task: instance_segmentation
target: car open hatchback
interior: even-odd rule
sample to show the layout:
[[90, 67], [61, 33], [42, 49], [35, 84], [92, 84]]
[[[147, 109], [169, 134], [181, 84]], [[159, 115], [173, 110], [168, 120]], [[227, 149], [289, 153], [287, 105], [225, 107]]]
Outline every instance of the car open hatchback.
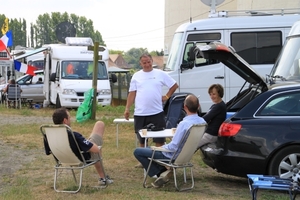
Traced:
[[297, 37], [292, 37], [287, 39], [287, 43], [274, 67], [269, 77], [265, 80], [256, 73], [233, 49], [218, 42], [214, 42], [204, 46], [199, 46], [195, 48], [196, 55], [205, 59], [215, 59], [220, 61], [243, 78], [245, 83], [237, 95], [227, 103], [227, 111], [235, 113], [222, 124], [220, 128], [217, 142], [205, 145], [200, 149], [203, 155], [203, 161], [212, 168], [219, 172], [236, 176], [244, 177], [248, 174], [260, 174], [279, 175], [285, 178], [293, 178], [298, 179], [300, 176], [300, 87], [299, 70], [300, 48], [300, 36]]

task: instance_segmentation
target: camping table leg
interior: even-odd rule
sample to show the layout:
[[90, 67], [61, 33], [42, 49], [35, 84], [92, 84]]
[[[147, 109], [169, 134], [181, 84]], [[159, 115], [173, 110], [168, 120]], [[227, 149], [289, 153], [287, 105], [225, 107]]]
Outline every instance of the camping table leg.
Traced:
[[27, 99], [28, 104], [29, 108], [33, 108], [33, 103], [32, 105], [33, 99]]
[[118, 139], [119, 127], [119, 123], [117, 123], [116, 126], [116, 145], [118, 149]]
[[22, 106], [26, 106], [27, 104], [27, 98], [21, 98], [21, 104]]
[[124, 119], [114, 119], [113, 121], [116, 125], [116, 144], [118, 149], [118, 140], [119, 128], [119, 124], [122, 123], [134, 123], [134, 119], [131, 119], [127, 120], [123, 118]]

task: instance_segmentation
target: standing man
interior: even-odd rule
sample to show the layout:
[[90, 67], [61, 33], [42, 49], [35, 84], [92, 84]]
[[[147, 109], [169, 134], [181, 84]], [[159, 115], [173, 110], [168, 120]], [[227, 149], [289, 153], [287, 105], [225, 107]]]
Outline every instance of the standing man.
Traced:
[[[134, 124], [135, 132], [139, 140], [140, 147], [144, 147], [145, 139], [140, 137], [138, 131], [147, 125], [153, 123], [157, 127], [162, 128], [166, 126], [164, 117], [163, 106], [163, 102], [167, 100], [175, 91], [178, 87], [176, 81], [163, 71], [158, 69], [153, 69], [153, 60], [151, 55], [147, 53], [143, 53], [140, 58], [140, 64], [142, 69], [134, 74], [131, 80], [129, 90], [126, 107], [124, 114], [125, 119], [129, 119], [130, 112], [130, 108], [133, 103], [135, 104], [134, 117]], [[165, 138], [156, 138], [152, 141], [156, 143], [156, 146], [161, 146], [165, 143]], [[168, 92], [162, 96], [162, 87], [165, 86], [169, 88]]]

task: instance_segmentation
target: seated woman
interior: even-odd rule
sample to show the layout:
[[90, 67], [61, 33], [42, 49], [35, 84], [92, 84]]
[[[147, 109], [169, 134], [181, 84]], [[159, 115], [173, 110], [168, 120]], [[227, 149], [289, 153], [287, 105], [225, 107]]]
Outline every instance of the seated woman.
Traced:
[[226, 118], [226, 105], [222, 99], [224, 92], [222, 85], [218, 84], [214, 84], [209, 87], [208, 92], [210, 96], [210, 97], [214, 104], [212, 105], [208, 111], [203, 117], [207, 123], [208, 124], [207, 129], [204, 134], [200, 142], [199, 143], [198, 148], [202, 147], [204, 145], [209, 143], [213, 143], [217, 141], [218, 131], [220, 126]]

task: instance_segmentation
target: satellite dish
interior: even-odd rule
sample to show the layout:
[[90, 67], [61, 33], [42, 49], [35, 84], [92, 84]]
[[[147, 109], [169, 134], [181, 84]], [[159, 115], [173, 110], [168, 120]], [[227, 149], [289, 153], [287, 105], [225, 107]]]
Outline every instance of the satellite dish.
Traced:
[[55, 35], [56, 33], [57, 40], [63, 43], [65, 42], [65, 38], [68, 37], [75, 37], [76, 35], [76, 30], [74, 26], [75, 25], [67, 21], [64, 22], [62, 22], [56, 26]]
[[217, 6], [221, 4], [226, 0], [201, 0], [201, 2], [208, 6], [214, 6], [212, 5], [213, 3], [215, 7], [216, 5]]
[[211, 10], [210, 11], [210, 15], [212, 15], [216, 13], [216, 6], [217, 6], [223, 3], [225, 0], [201, 0], [201, 2], [208, 6], [210, 6]]

